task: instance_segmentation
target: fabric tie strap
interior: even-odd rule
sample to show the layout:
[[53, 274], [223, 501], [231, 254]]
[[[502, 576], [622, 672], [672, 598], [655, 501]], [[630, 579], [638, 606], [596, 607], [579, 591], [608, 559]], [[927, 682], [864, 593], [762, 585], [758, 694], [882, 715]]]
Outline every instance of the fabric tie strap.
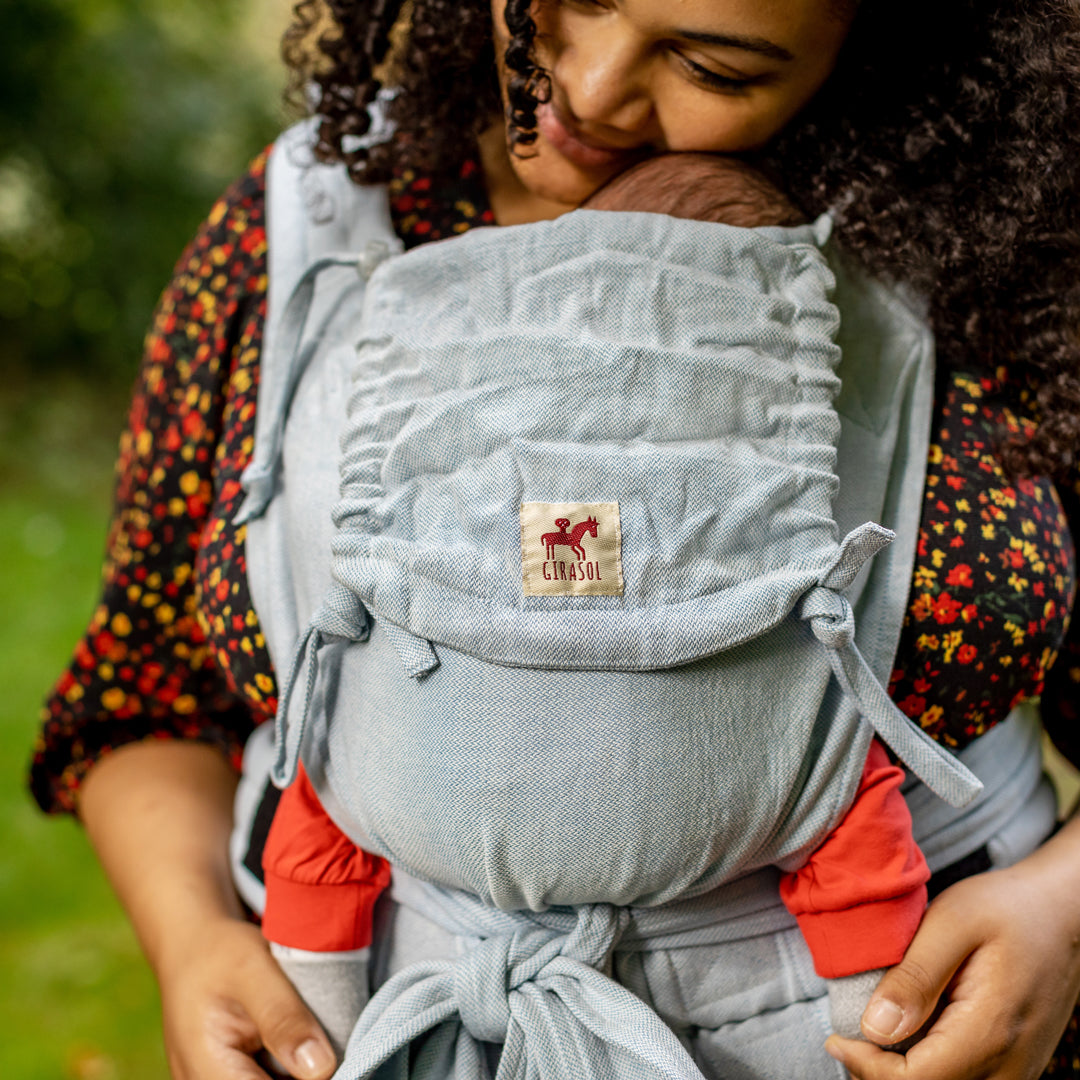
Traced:
[[[483, 939], [458, 959], [418, 963], [398, 973], [379, 990], [362, 1014], [334, 1080], [365, 1080], [370, 1077], [416, 1080], [432, 1075], [488, 1078], [490, 1074], [480, 1043], [504, 1043], [495, 1080], [564, 1080], [617, 1075], [625, 1080], [703, 1080], [700, 1071], [671, 1029], [635, 995], [602, 973], [631, 918], [629, 909], [599, 903], [537, 916], [494, 911], [494, 918], [507, 923], [505, 931]], [[415, 1053], [410, 1056], [409, 1044], [425, 1034]]]
[[893, 533], [873, 523], [867, 523], [852, 531], [844, 540], [833, 568], [823, 576], [821, 585], [809, 591], [799, 603], [799, 616], [808, 621], [815, 637], [828, 649], [831, 666], [842, 690], [857, 703], [862, 716], [908, 768], [938, 796], [957, 808], [966, 806], [981, 793], [983, 786], [976, 776], [897, 708], [855, 644], [855, 620], [851, 605], [842, 592], [851, 585], [866, 560], [891, 541]]
[[392, 254], [389, 243], [373, 239], [360, 254], [331, 255], [318, 259], [302, 275], [287, 302], [280, 325], [280, 353], [289, 358], [288, 367], [273, 405], [272, 421], [267, 441], [257, 449], [255, 457], [241, 475], [241, 483], [246, 495], [234, 518], [235, 524], [239, 525], [261, 516], [273, 497], [280, 468], [285, 427], [296, 390], [320, 344], [318, 336], [303, 344], [318, 278], [326, 270], [336, 267], [353, 268], [366, 282], [377, 266]]
[[[335, 582], [326, 600], [297, 642], [279, 700], [275, 718], [275, 760], [270, 774], [275, 785], [283, 789], [295, 780], [317, 680], [320, 650], [331, 641], [364, 641], [369, 635], [370, 624], [367, 609], [350, 593]], [[297, 695], [296, 690], [303, 681], [303, 695]]]

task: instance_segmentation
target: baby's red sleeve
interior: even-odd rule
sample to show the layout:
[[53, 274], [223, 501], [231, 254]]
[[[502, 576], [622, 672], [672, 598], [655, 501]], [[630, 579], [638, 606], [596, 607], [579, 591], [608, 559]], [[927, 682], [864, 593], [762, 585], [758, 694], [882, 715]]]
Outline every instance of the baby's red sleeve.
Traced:
[[927, 902], [926, 884], [931, 873], [913, 837], [911, 817], [900, 790], [905, 772], [890, 762], [882, 743], [873, 740], [854, 803], [842, 821], [799, 870], [783, 876], [780, 895], [789, 911], [795, 916], [813, 956], [816, 973], [830, 979], [899, 963], [918, 927]]
[[384, 859], [361, 849], [340, 830], [325, 812], [302, 765], [295, 782], [283, 792], [270, 828], [263, 856], [266, 891], [266, 905], [262, 926], [264, 937], [279, 944], [315, 952], [349, 951], [370, 945], [372, 938], [372, 914], [375, 902], [390, 882], [390, 866]]

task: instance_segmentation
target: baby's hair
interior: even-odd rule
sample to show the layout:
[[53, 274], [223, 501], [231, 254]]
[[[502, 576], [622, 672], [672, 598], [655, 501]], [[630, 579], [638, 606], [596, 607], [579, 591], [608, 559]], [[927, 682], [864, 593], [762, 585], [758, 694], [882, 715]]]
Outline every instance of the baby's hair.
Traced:
[[748, 228], [797, 224], [802, 217], [780, 189], [755, 168], [742, 159], [697, 153], [677, 153], [649, 158], [618, 175], [582, 204], [587, 209], [654, 212], [676, 217]]

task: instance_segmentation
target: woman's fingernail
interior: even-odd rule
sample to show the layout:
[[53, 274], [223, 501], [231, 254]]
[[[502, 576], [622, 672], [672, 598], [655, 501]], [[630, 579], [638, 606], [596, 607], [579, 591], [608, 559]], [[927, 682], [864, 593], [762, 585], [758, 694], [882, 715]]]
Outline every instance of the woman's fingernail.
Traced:
[[826, 1040], [824, 1047], [827, 1053], [836, 1060], [842, 1064], [844, 1063], [844, 1056], [842, 1051], [837, 1042], [837, 1038], [834, 1034]]
[[887, 999], [878, 999], [869, 1005], [863, 1017], [863, 1026], [882, 1038], [890, 1038], [897, 1034], [904, 1017], [904, 1012], [897, 1004]]
[[304, 1077], [316, 1078], [322, 1076], [326, 1071], [334, 1066], [335, 1061], [329, 1048], [319, 1041], [313, 1038], [301, 1044], [295, 1052], [295, 1059], [303, 1071]]

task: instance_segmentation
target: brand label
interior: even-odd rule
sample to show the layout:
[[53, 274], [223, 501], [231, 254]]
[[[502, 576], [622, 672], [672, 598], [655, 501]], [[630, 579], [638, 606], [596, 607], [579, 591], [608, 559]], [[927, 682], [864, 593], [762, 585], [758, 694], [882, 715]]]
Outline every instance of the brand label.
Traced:
[[529, 595], [621, 595], [623, 591], [619, 503], [548, 503], [530, 502], [521, 504], [520, 511], [524, 594]]

